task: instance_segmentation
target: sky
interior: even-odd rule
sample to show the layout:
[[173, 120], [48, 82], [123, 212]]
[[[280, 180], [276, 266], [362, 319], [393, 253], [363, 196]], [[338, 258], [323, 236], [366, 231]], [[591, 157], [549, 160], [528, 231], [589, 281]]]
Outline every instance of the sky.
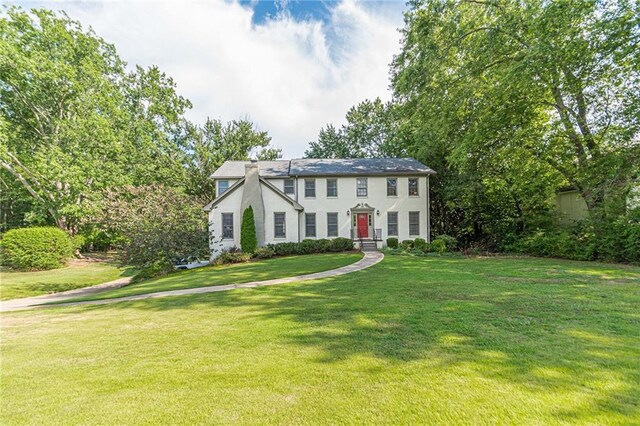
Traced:
[[343, 125], [345, 114], [350, 107], [366, 99], [390, 99], [389, 65], [400, 48], [400, 32], [405, 4], [403, 0], [383, 1], [210, 0], [206, 1], [66, 1], [17, 2], [25, 8], [40, 7], [63, 11], [86, 27], [91, 26], [97, 34], [115, 46], [120, 56], [131, 67], [156, 65], [175, 80], [179, 94], [189, 99], [194, 104], [187, 117], [197, 123], [203, 123], [206, 117], [228, 120], [248, 118], [272, 136], [272, 145], [283, 150], [284, 158], [302, 157], [310, 141], [315, 140], [320, 129], [327, 124]]

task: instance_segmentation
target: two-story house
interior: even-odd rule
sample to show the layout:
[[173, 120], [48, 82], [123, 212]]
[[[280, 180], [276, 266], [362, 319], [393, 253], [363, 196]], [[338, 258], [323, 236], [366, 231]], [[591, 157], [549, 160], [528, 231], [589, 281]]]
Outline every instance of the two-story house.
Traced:
[[240, 245], [240, 229], [243, 211], [249, 206], [253, 208], [259, 245], [282, 242], [297, 242], [307, 239], [346, 237], [380, 247], [387, 238], [396, 236], [399, 240], [421, 238], [430, 240], [429, 176], [435, 172], [417, 160], [409, 158], [374, 158], [368, 159], [302, 159], [267, 161], [226, 161], [211, 177], [216, 183], [217, 197], [204, 208], [209, 214], [212, 258], [216, 256], [221, 250]]

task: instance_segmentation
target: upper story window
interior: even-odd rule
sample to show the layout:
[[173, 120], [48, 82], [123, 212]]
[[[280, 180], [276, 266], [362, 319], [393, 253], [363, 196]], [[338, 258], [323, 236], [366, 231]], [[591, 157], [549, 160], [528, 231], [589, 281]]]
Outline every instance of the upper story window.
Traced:
[[387, 196], [397, 196], [397, 178], [387, 178]]
[[315, 198], [316, 194], [316, 192], [315, 179], [305, 179], [305, 197], [310, 198]]
[[218, 196], [222, 195], [229, 187], [229, 181], [227, 180], [219, 180], [217, 181], [218, 187]]
[[327, 191], [326, 196], [329, 197], [337, 197], [338, 195], [338, 188], [337, 179], [327, 179]]
[[408, 181], [408, 188], [409, 196], [417, 196], [419, 195], [418, 190], [418, 178], [409, 178]]
[[286, 238], [286, 213], [282, 212], [274, 212], [274, 238]]
[[295, 192], [295, 183], [294, 179], [285, 179], [284, 182], [284, 193], [288, 195], [293, 195]]
[[222, 239], [234, 239], [234, 232], [233, 213], [222, 213]]
[[368, 183], [367, 178], [357, 178], [357, 182], [356, 193], [358, 197], [366, 197], [368, 194]]

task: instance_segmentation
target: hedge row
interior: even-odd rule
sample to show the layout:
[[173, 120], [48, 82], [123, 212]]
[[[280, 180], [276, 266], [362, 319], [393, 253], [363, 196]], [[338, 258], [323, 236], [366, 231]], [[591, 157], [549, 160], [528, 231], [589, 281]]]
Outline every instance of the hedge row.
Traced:
[[398, 253], [405, 252], [416, 254], [423, 254], [431, 252], [442, 253], [455, 251], [458, 242], [454, 238], [447, 235], [442, 235], [434, 239], [431, 243], [427, 243], [425, 239], [417, 238], [414, 240], [404, 240], [401, 242], [396, 238], [388, 238], [386, 242], [387, 248]]
[[25, 270], [45, 270], [63, 267], [74, 254], [74, 242], [69, 234], [55, 227], [31, 227], [12, 229], [5, 233], [0, 241], [0, 252], [3, 264], [16, 269]]

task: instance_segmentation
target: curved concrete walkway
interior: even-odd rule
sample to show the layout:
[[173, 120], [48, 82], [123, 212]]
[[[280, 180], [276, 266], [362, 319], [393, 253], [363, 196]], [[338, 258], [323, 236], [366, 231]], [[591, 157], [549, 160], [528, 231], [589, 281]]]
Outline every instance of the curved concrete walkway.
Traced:
[[[236, 289], [266, 286], [332, 277], [347, 274], [365, 269], [381, 261], [384, 257], [383, 253], [377, 252], [365, 252], [362, 259], [352, 264], [339, 268], [331, 270], [309, 274], [262, 281], [258, 281], [236, 284], [231, 284], [166, 291], [136, 295], [107, 299], [53, 304], [49, 305], [43, 305], [46, 303], [79, 297], [78, 293], [64, 297], [59, 297], [53, 300], [44, 296], [25, 299], [18, 299], [4, 302], [0, 302], [0, 311], [11, 311], [27, 309], [36, 309], [69, 306], [97, 305], [156, 298], [226, 291]], [[95, 286], [84, 290], [93, 289], [100, 286]], [[24, 301], [24, 303], [10, 303]]]

